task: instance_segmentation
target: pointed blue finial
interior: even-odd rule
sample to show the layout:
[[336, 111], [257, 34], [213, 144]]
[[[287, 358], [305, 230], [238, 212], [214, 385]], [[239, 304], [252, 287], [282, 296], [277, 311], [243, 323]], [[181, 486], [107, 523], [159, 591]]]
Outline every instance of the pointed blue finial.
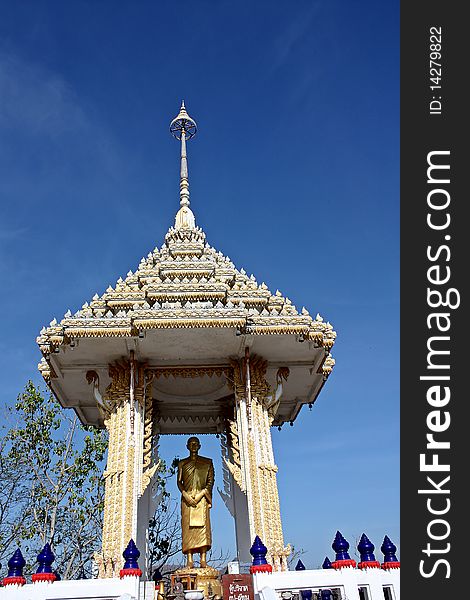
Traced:
[[38, 582], [54, 582], [57, 578], [56, 574], [53, 571], [51, 566], [55, 559], [55, 557], [52, 551], [49, 543], [47, 542], [39, 554], [38, 553], [37, 560], [38, 566], [35, 573], [32, 575], [32, 579], [33, 583]]
[[24, 558], [20, 549], [18, 548], [11, 557], [8, 562], [8, 573], [7, 577], [23, 577], [23, 570], [26, 563]]
[[380, 563], [376, 559], [374, 553], [375, 546], [368, 538], [365, 533], [363, 533], [357, 546], [358, 552], [359, 550], [361, 560], [358, 566], [362, 569], [367, 568], [380, 568]]
[[387, 535], [385, 535], [381, 548], [381, 551], [384, 555], [384, 561], [382, 564], [382, 568], [400, 568], [400, 563], [396, 555], [396, 547]]
[[360, 554], [361, 562], [369, 562], [376, 561], [374, 554], [375, 547], [373, 543], [368, 538], [365, 533], [363, 533], [358, 544], [357, 548]]
[[349, 546], [350, 546], [341, 533], [337, 530], [335, 538], [332, 544], [332, 547], [336, 554], [336, 560], [350, 560], [350, 556], [348, 552]]
[[135, 544], [135, 542], [131, 539], [123, 553], [123, 558], [124, 556], [125, 561], [123, 569], [139, 569], [138, 563], [138, 559], [140, 556], [140, 552]]
[[322, 568], [325, 569], [329, 569], [333, 568], [330, 559], [327, 557], [326, 556], [322, 565]]
[[349, 567], [356, 567], [356, 561], [351, 558], [348, 552], [349, 548], [349, 544], [343, 536], [338, 530], [332, 545], [332, 547], [336, 554], [336, 558], [332, 565], [333, 569], [337, 569]]
[[297, 571], [306, 570], [306, 568], [302, 561], [299, 559], [295, 567], [296, 572]]
[[3, 586], [16, 585], [23, 585], [27, 582], [23, 574], [23, 569], [26, 563], [19, 547], [8, 561], [8, 573], [6, 577], [2, 581]]
[[258, 572], [272, 572], [272, 566], [268, 562], [266, 558], [267, 552], [267, 547], [263, 543], [258, 535], [256, 535], [252, 546], [250, 549], [250, 553], [253, 557], [252, 565], [250, 567], [250, 573], [252, 574]]
[[54, 561], [55, 557], [52, 551], [49, 543], [47, 542], [39, 554], [38, 553], [37, 560], [38, 566], [35, 573], [53, 573], [51, 566]]
[[252, 566], [256, 566], [268, 564], [266, 558], [267, 552], [267, 548], [263, 543], [258, 535], [256, 535], [255, 539], [249, 553], [253, 556]]
[[142, 574], [142, 572], [138, 565], [137, 561], [140, 556], [140, 552], [132, 539], [131, 538], [128, 544], [122, 555], [125, 560], [124, 567], [120, 571], [120, 578], [122, 579], [125, 577], [140, 577]]

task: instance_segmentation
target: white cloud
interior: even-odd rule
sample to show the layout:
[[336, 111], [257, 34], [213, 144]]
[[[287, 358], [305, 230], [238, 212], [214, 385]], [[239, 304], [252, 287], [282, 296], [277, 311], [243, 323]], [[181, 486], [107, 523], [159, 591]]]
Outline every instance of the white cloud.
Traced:
[[28, 232], [28, 228], [24, 227], [20, 227], [18, 228], [14, 228], [10, 229], [6, 228], [0, 228], [0, 242], [7, 242], [13, 240], [21, 239]]
[[[0, 131], [2, 142], [0, 146], [0, 167], [6, 176], [0, 183], [0, 191], [9, 196], [12, 190], [28, 192], [28, 187], [35, 186], [28, 164], [33, 147], [37, 154], [36, 166], [41, 168], [44, 176], [40, 186], [47, 185], [46, 176], [50, 176], [54, 180], [61, 169], [66, 173], [70, 173], [70, 164], [86, 165], [90, 181], [93, 172], [119, 179], [129, 164], [129, 157], [113, 132], [107, 127], [92, 103], [82, 98], [70, 82], [60, 73], [55, 72], [36, 61], [26, 61], [15, 54], [0, 51]], [[25, 171], [29, 177], [24, 177]]]
[[80, 129], [87, 128], [89, 123], [84, 112], [81, 108], [73, 91], [64, 79], [39, 65], [26, 62], [15, 55], [0, 53], [0, 126], [4, 128], [22, 129], [32, 134], [48, 135], [52, 137]]
[[311, 36], [313, 27], [312, 22], [320, 7], [320, 2], [312, 2], [307, 10], [299, 10], [295, 18], [290, 23], [286, 25], [281, 34], [276, 40], [274, 50], [274, 59], [271, 68], [271, 74], [290, 60], [298, 45], [307, 34]]

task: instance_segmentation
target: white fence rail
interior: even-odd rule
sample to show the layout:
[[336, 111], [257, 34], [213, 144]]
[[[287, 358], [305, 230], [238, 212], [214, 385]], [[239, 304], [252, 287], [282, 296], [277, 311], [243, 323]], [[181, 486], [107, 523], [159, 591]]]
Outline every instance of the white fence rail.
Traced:
[[140, 583], [138, 577], [126, 577], [122, 579], [97, 579], [57, 581], [53, 583], [39, 582], [27, 584], [23, 586], [11, 585], [0, 588], [0, 600], [155, 600], [155, 587], [153, 582]]
[[345, 568], [339, 570], [327, 569], [295, 571], [268, 573], [259, 573], [254, 575], [255, 600], [297, 600], [302, 600], [301, 591], [309, 590], [313, 592], [313, 598], [320, 597], [320, 590], [333, 590], [332, 599], [337, 600], [400, 600], [400, 569], [386, 570], [376, 568], [368, 569]]

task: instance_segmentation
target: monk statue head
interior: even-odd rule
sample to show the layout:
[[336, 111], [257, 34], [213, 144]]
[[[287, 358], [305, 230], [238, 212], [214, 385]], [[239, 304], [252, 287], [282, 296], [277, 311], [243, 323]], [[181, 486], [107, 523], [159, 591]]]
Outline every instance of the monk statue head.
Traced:
[[191, 436], [187, 441], [187, 449], [191, 452], [189, 453], [193, 453], [197, 454], [201, 446], [200, 442], [198, 438], [194, 436]]

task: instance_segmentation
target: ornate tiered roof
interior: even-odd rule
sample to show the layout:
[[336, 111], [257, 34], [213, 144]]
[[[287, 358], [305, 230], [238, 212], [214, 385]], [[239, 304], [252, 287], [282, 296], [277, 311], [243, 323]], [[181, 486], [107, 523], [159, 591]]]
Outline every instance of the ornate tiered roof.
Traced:
[[256, 335], [277, 334], [295, 334], [329, 350], [333, 346], [336, 334], [332, 326], [318, 315], [313, 319], [305, 308], [299, 312], [289, 299], [277, 291], [273, 294], [264, 283], [258, 284], [254, 276], [236, 268], [231, 260], [208, 244], [204, 232], [199, 228], [176, 229], [171, 227], [166, 236], [164, 244], [143, 258], [135, 272], [129, 272], [124, 280], [120, 278], [114, 287], [109, 286], [102, 296], [96, 295], [73, 315], [69, 310], [60, 322], [52, 321], [49, 327], [42, 329], [37, 341], [45, 358], [60, 345], [73, 343], [76, 338], [90, 337], [139, 336], [149, 329], [176, 328], [238, 328], [239, 332]]
[[[91, 370], [101, 373], [102, 382], [106, 379], [107, 364], [133, 350], [147, 364], [177, 364], [181, 366], [222, 365], [250, 344], [271, 363], [274, 374], [278, 367], [287, 365], [299, 369], [298, 386], [286, 391], [283, 402], [290, 394], [291, 404], [285, 418], [294, 418], [302, 404], [313, 402], [335, 363], [330, 353], [337, 336], [331, 324], [318, 315], [314, 319], [304, 307], [300, 311], [279, 291], [271, 292], [265, 283], [260, 284], [243, 269], [237, 269], [231, 260], [208, 243], [204, 232], [197, 226], [190, 206], [186, 143], [196, 132], [196, 124], [187, 113], [183, 103], [179, 115], [171, 122], [170, 131], [181, 143], [180, 204], [174, 224], [166, 234], [163, 245], [142, 259], [136, 270], [119, 279], [114, 287], [109, 286], [101, 296], [97, 294], [73, 315], [69, 310], [60, 321], [54, 320], [40, 331], [37, 341], [43, 356], [38, 368], [61, 402], [78, 410], [89, 402], [81, 373]], [[80, 417], [93, 423], [96, 413], [88, 406], [89, 417]], [[265, 344], [266, 336], [277, 336], [277, 344]], [[243, 348], [235, 344], [236, 336], [242, 336]], [[80, 342], [80, 349], [71, 352]]]

